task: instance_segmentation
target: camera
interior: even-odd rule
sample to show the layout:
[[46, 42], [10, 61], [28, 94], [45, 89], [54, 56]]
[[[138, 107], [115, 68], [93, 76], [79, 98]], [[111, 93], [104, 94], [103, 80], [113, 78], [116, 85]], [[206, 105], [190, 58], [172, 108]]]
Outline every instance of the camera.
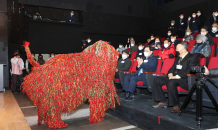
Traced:
[[199, 65], [195, 66], [192, 66], [191, 68], [191, 72], [196, 73], [205, 73], [205, 69], [203, 65]]

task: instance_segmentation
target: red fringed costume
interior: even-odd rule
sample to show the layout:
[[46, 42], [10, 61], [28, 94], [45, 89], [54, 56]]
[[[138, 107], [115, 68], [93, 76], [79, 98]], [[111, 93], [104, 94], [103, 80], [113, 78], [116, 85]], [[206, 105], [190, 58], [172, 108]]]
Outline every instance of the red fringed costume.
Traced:
[[105, 111], [109, 108], [115, 109], [115, 99], [120, 105], [120, 100], [116, 92], [113, 81], [117, 65], [117, 57], [119, 53], [110, 45], [104, 41], [99, 41], [94, 44], [90, 46], [80, 53], [70, 54], [61, 54], [56, 56], [41, 66], [34, 60], [31, 54], [29, 47], [29, 43], [27, 42], [24, 43], [25, 50], [27, 54], [28, 59], [33, 66], [31, 73], [24, 78], [23, 89], [23, 93], [26, 93], [33, 102], [37, 107], [38, 117], [38, 121], [39, 125], [43, 120], [50, 128], [60, 128], [68, 126], [61, 119], [61, 113], [69, 113], [74, 110], [85, 102], [88, 98], [90, 105], [90, 116], [89, 121], [92, 123], [96, 123], [104, 119]]

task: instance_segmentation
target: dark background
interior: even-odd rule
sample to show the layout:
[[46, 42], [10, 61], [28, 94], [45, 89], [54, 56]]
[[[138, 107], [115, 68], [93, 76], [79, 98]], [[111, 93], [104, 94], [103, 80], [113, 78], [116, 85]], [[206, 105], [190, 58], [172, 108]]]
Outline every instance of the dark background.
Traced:
[[[9, 77], [10, 59], [14, 50], [18, 48], [21, 52], [23, 57], [25, 57], [25, 53], [24, 49], [20, 47], [23, 41], [27, 40], [31, 42], [30, 49], [36, 53], [49, 53], [53, 51], [57, 53], [72, 53], [81, 51], [82, 39], [85, 39], [90, 36], [95, 41], [101, 40], [110, 41], [114, 47], [118, 47], [118, 43], [126, 43], [128, 37], [133, 36], [137, 42], [145, 42], [151, 33], [155, 35], [165, 36], [168, 27], [172, 19], [177, 20], [179, 13], [183, 12], [186, 18], [194, 11], [195, 13], [198, 9], [202, 10], [202, 14], [205, 18], [212, 13], [213, 8], [217, 8], [218, 2], [217, 0], [133, 0], [112, 0], [108, 1], [98, 0], [93, 1], [89, 0], [0, 0], [0, 62], [5, 62], [8, 64], [5, 68], [5, 87], [9, 87]], [[40, 11], [43, 17], [48, 17], [54, 21], [50, 23], [39, 21], [34, 21], [30, 20], [23, 15], [26, 11], [32, 15], [34, 14], [36, 10]], [[60, 23], [54, 22], [64, 19], [70, 10], [75, 10], [75, 14], [77, 19], [81, 20], [79, 25]], [[22, 4], [24, 4], [24, 8], [22, 8]]]

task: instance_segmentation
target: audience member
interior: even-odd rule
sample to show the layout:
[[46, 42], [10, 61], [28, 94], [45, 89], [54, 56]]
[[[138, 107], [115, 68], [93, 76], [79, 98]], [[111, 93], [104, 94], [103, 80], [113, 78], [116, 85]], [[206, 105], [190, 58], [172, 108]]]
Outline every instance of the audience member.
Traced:
[[139, 58], [143, 58], [144, 56], [144, 44], [140, 43], [138, 45], [138, 49], [137, 54], [135, 59], [137, 59], [139, 56]]
[[55, 55], [55, 53], [53, 52], [50, 53], [50, 59], [49, 57], [48, 61], [54, 57]]
[[93, 40], [89, 37], [88, 37], [85, 44], [83, 44], [84, 48], [84, 49], [88, 47], [93, 44], [95, 44], [91, 41]]
[[171, 33], [176, 33], [176, 29], [175, 20], [171, 20], [171, 24], [169, 28], [168, 26], [168, 30], [171, 30]]
[[200, 20], [201, 24], [200, 23], [199, 29], [200, 29], [204, 26], [206, 18], [202, 15], [201, 10], [198, 10], [197, 13], [197, 17], [201, 19]]
[[125, 49], [126, 50], [123, 45], [124, 44], [120, 43], [118, 48], [117, 49], [117, 50], [121, 55]]
[[195, 12], [193, 12], [192, 15], [192, 17], [189, 23], [189, 27], [193, 33], [198, 32], [199, 32], [200, 28], [199, 29], [200, 25], [200, 22], [201, 24], [200, 18], [197, 17]]
[[171, 39], [172, 32], [173, 31], [169, 30], [168, 31], [166, 38], [167, 39]]
[[207, 39], [209, 43], [209, 45], [214, 45], [214, 41], [212, 37], [208, 32], [208, 28], [209, 27], [205, 26], [201, 28], [201, 34], [206, 36], [208, 39]]
[[137, 81], [143, 81], [144, 86], [145, 84], [145, 76], [144, 72], [154, 72], [156, 71], [157, 63], [157, 57], [154, 56], [153, 53], [152, 47], [148, 46], [146, 46], [144, 50], [144, 58], [137, 58], [138, 65], [137, 68], [137, 72], [135, 74], [131, 75], [127, 75], [124, 80], [123, 90], [125, 90], [126, 94], [120, 98], [123, 99], [126, 101], [132, 101], [134, 99], [134, 95], [136, 84], [137, 86]]
[[16, 93], [17, 89], [16, 91], [17, 84], [17, 80], [20, 84], [21, 85], [23, 81], [22, 76], [23, 72], [21, 71], [25, 69], [24, 67], [24, 63], [22, 59], [21, 57], [20, 59], [20, 55], [18, 50], [16, 50], [14, 54], [14, 56], [15, 57], [11, 58], [12, 74], [12, 82], [11, 89], [12, 93]]
[[154, 50], [160, 50], [161, 48], [161, 41], [160, 43], [161, 37], [160, 36], [156, 36], [155, 38], [155, 42], [149, 45], [154, 48], [152, 49]]
[[185, 18], [184, 19], [184, 14], [182, 13], [180, 13], [178, 21], [176, 22], [177, 24], [177, 29], [176, 27], [177, 31], [178, 32], [176, 32], [179, 38], [184, 37], [185, 33], [185, 31], [187, 28], [187, 22]]
[[[186, 90], [190, 90], [188, 88], [188, 79], [187, 74], [191, 73], [190, 72], [190, 67], [195, 66], [198, 64], [198, 59], [193, 55], [188, 52], [188, 45], [185, 42], [179, 43], [176, 49], [176, 53], [178, 57], [175, 60], [173, 65], [169, 71], [168, 73], [168, 77], [159, 77], [155, 78], [154, 83], [154, 97], [155, 101], [161, 101], [156, 105], [151, 106], [154, 108], [158, 108], [166, 106], [173, 106], [172, 110], [170, 111], [174, 112], [178, 112], [180, 111], [179, 102], [179, 97], [177, 87], [178, 86]], [[162, 85], [166, 85], [168, 90], [168, 101], [166, 101], [166, 98], [162, 88]]]
[[155, 38], [153, 34], [151, 34], [150, 38], [151, 42], [150, 40], [149, 45], [155, 42], [154, 38]]
[[191, 52], [189, 53], [193, 54], [196, 53], [200, 53], [204, 55], [205, 57], [209, 57], [211, 54], [211, 48], [208, 41], [207, 42], [207, 37], [204, 35], [199, 34], [196, 38], [196, 42]]
[[127, 46], [129, 45], [130, 48], [130, 42], [135, 39], [132, 37], [130, 37], [129, 39], [128, 37]]
[[[33, 67], [30, 63], [28, 59], [27, 59], [25, 63], [26, 71], [28, 75], [32, 70], [32, 66]], [[34, 59], [36, 61], [34, 52], [30, 53], [32, 54], [32, 56]]]
[[45, 60], [44, 60], [42, 55], [40, 54], [38, 57], [38, 61], [37, 62], [41, 65], [45, 64]]
[[174, 58], [176, 53], [175, 50], [175, 48], [173, 44], [170, 43], [172, 42], [168, 39], [165, 39], [164, 42], [164, 46], [165, 47], [161, 48], [161, 50], [158, 55], [160, 59], [161, 57], [162, 60], [170, 58]]
[[212, 24], [217, 22], [218, 21], [217, 18], [218, 14], [218, 10], [216, 9], [214, 9], [212, 15], [209, 15], [206, 20], [205, 25], [206, 26], [210, 29], [208, 30], [211, 30]]
[[171, 37], [171, 41], [174, 46], [175, 49], [178, 43], [179, 44], [181, 41], [177, 39], [176, 34], [172, 34]]
[[71, 11], [70, 14], [67, 15], [67, 17], [66, 22], [70, 23], [77, 22], [76, 18], [74, 14], [74, 11]]
[[194, 40], [195, 39], [193, 35], [192, 36], [192, 32], [189, 28], [188, 30], [187, 28], [185, 36], [183, 40], [184, 41], [190, 42], [190, 40]]
[[137, 52], [138, 48], [138, 47], [139, 46], [135, 45], [135, 41], [134, 40], [130, 40], [131, 45], [130, 43], [130, 49], [129, 53], [132, 54], [133, 52]]
[[33, 17], [34, 20], [42, 20], [42, 18], [39, 12], [37, 10], [35, 14]]
[[213, 23], [212, 28], [212, 29], [209, 34], [213, 37], [218, 37], [218, 24], [217, 23]]

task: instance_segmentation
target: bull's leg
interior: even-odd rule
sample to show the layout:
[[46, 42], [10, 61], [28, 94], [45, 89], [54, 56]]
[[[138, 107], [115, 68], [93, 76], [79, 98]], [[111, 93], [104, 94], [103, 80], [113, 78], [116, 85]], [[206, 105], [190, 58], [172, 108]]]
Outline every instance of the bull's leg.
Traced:
[[89, 100], [90, 104], [90, 113], [89, 122], [92, 123], [96, 123], [100, 121], [104, 120], [105, 113], [104, 109], [104, 105], [103, 104], [102, 99], [98, 98], [94, 98], [93, 100], [93, 98]]

